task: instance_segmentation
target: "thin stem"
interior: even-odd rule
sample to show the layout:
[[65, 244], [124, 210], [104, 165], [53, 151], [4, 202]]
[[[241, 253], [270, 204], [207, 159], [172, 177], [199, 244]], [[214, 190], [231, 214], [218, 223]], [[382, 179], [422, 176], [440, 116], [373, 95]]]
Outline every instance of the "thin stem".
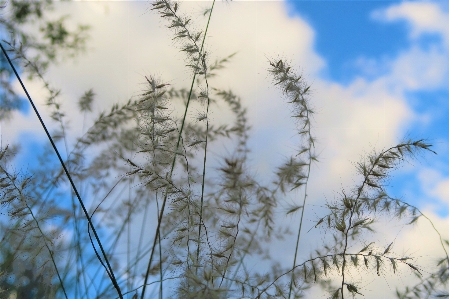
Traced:
[[[198, 234], [197, 257], [197, 263], [199, 263], [200, 248], [201, 242], [200, 243], [201, 237], [201, 229], [203, 221], [203, 211], [204, 199], [205, 183], [206, 173], [207, 151], [208, 144], [209, 124], [209, 117], [208, 119], [210, 103], [210, 98], [208, 94], [209, 87], [207, 77], [207, 72], [204, 59], [203, 60], [204, 71], [205, 69], [204, 75], [206, 83], [207, 102], [206, 115], [206, 129], [205, 140], [204, 153], [203, 166], [202, 181], [201, 194], [200, 211], [198, 227]], [[198, 268], [197, 266], [196, 270], [197, 272]], [[212, 13], [212, 9], [210, 13]], [[210, 14], [209, 17], [210, 19]]]
[[[15, 74], [28, 98], [30, 103], [32, 106], [51, 144], [65, 172], [76, 195], [82, 208], [89, 225], [92, 229], [93, 233], [102, 253], [104, 259], [107, 265], [105, 268], [120, 298], [123, 298], [120, 288], [116, 280], [111, 266], [104, 250], [102, 244], [89, 215], [82, 199], [74, 183], [54, 142], [44, 123], [27, 90], [15, 68], [2, 44], [0, 42], [0, 46], [3, 52]], [[98, 254], [97, 256], [101, 263], [101, 258]]]
[[[145, 207], [144, 212], [142, 223], [140, 230], [139, 242], [138, 243], [136, 257], [138, 259], [140, 255], [141, 251], [142, 242], [143, 240], [144, 228], [147, 221], [147, 217], [149, 208], [149, 203], [147, 203]], [[134, 273], [133, 277], [136, 277], [137, 275], [137, 267], [133, 267], [134, 269]]]
[[[303, 203], [302, 208], [299, 226], [297, 238], [296, 243], [294, 259], [293, 263], [293, 267], [294, 267], [296, 263], [300, 239], [302, 229], [302, 225], [304, 216], [304, 212], [306, 203], [307, 195], [308, 179], [310, 175], [311, 163], [311, 159], [310, 148], [309, 150], [309, 161], [307, 177], [307, 183], [305, 184], [304, 193]], [[292, 277], [290, 282], [289, 293], [288, 298], [292, 297], [291, 296], [293, 286], [294, 278], [294, 272], [292, 272]]]
[[[150, 271], [157, 240], [160, 234], [160, 228], [165, 210], [166, 203], [168, 195], [168, 192], [165, 192], [159, 217], [156, 231], [155, 236], [153, 241], [153, 245], [144, 280], [143, 286], [142, 293], [140, 298], [143, 299], [145, 293]], [[189, 94], [186, 105], [177, 140], [175, 154], [172, 161], [171, 168], [168, 179], [171, 180], [175, 166], [176, 162], [177, 155], [180, 145], [182, 137], [182, 133], [185, 125], [185, 122], [189, 106], [193, 91], [193, 87], [195, 82], [196, 76], [196, 71], [193, 76], [190, 88]], [[205, 40], [209, 26], [212, 13], [215, 1], [214, 0], [212, 4], [211, 12], [210, 12], [207, 24], [199, 53], [201, 55], [204, 46]]]
[[[160, 275], [160, 291], [159, 298], [162, 299], [163, 297], [163, 280], [162, 261], [162, 254], [161, 237], [159, 233], [158, 243], [159, 247], [159, 253], [160, 265], [159, 269]], [[157, 211], [159, 214], [159, 204], [157, 196], [157, 192], [156, 195], [156, 199]]]
[[[128, 227], [127, 236], [127, 265], [129, 265], [130, 264], [131, 256], [130, 257], [131, 249], [131, 222], [130, 220], [126, 222], [128, 222], [127, 229]], [[131, 203], [131, 181], [128, 181], [128, 199]], [[130, 219], [132, 214], [132, 206], [130, 205], [129, 207], [127, 219]], [[131, 289], [132, 285], [131, 283], [131, 279], [128, 279], [127, 282], [127, 288], [130, 289]], [[129, 274], [131, 274], [130, 272], [129, 270]]]
[[239, 262], [235, 270], [231, 280], [230, 281], [232, 286], [232, 281], [236, 280], [237, 275], [240, 268], [243, 264], [243, 262], [247, 254], [248, 252], [249, 254], [249, 248], [250, 248], [255, 237], [261, 222], [263, 219], [264, 218], [259, 218], [257, 225], [254, 231], [254, 234], [251, 235], [251, 238], [246, 247], [243, 251], [243, 254], [239, 261]]
[[7, 171], [0, 165], [0, 168], [6, 175], [14, 187], [18, 192], [21, 199], [24, 203], [29, 212], [33, 219], [43, 239], [45, 246], [50, 254], [50, 258], [52, 262], [60, 283], [60, 287], [62, 288], [65, 298], [68, 299], [68, 297], [61, 277], [54, 258], [53, 253], [53, 252], [48, 245], [45, 235], [42, 230], [37, 219], [36, 218], [31, 208], [28, 204], [25, 196], [22, 192], [16, 185], [14, 181]]

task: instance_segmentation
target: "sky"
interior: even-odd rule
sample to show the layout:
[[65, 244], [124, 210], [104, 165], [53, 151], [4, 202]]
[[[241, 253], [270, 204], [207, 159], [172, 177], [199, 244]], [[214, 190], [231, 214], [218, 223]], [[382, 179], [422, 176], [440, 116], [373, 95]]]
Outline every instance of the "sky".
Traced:
[[[216, 3], [205, 47], [213, 57], [220, 58], [239, 52], [211, 84], [222, 89], [231, 89], [240, 96], [248, 111], [253, 134], [248, 142], [252, 151], [250, 159], [256, 173], [264, 180], [270, 181], [272, 170], [298, 147], [294, 124], [291, 120], [289, 108], [269, 76], [267, 58], [286, 58], [313, 86], [312, 104], [316, 112], [311, 133], [316, 137], [320, 163], [313, 165], [309, 189], [310, 209], [305, 227], [312, 227], [326, 199], [332, 200], [343, 186], [349, 188], [357, 180], [354, 164], [368, 153], [395, 145], [405, 137], [417, 139], [427, 138], [438, 155], [426, 153], [395, 171], [387, 189], [391, 194], [417, 206], [432, 219], [439, 230], [448, 238], [449, 214], [449, 23], [449, 3], [441, 1], [237, 1]], [[72, 61], [68, 61], [49, 69], [48, 79], [63, 90], [61, 100], [66, 109], [75, 109], [77, 99], [92, 86], [97, 96], [96, 110], [101, 111], [116, 102], [124, 102], [139, 92], [145, 75], [157, 75], [173, 85], [187, 88], [189, 75], [184, 66], [183, 54], [178, 52], [169, 31], [155, 13], [150, 11], [148, 2], [104, 2], [58, 3], [52, 16], [69, 14], [72, 22], [93, 25], [87, 53]], [[398, 253], [409, 250], [429, 262], [441, 254], [436, 237], [424, 220], [412, 229], [386, 230], [388, 223], [380, 231], [378, 243], [388, 245], [393, 238], [399, 245], [395, 249]], [[29, 111], [15, 114], [13, 121], [2, 123], [2, 143], [21, 142], [27, 150], [46, 140], [33, 114]], [[385, 278], [374, 278], [364, 288], [367, 293], [365, 298], [378, 298], [379, 292], [394, 293], [394, 284], [389, 285]], [[207, 20], [200, 17], [201, 10], [211, 5], [209, 1], [188, 1], [179, 7], [194, 18], [199, 29]], [[25, 82], [34, 100], [44, 110], [44, 92], [38, 80]], [[82, 129], [80, 117], [71, 121], [73, 136], [78, 136]], [[277, 248], [291, 261], [293, 244]], [[321, 239], [314, 234], [305, 237], [305, 246], [317, 244]], [[226, 115], [214, 110], [211, 115], [220, 123]], [[282, 220], [296, 228], [297, 217]], [[298, 193], [285, 201], [299, 201], [302, 195]], [[310, 298], [325, 298], [325, 294], [311, 293]], [[408, 280], [410, 275], [404, 272], [399, 280]], [[32, 163], [25, 155], [21, 163]], [[221, 148], [215, 147], [211, 151], [220, 153]]]
[[[289, 15], [294, 16], [298, 15], [306, 20], [316, 31], [315, 50], [327, 63], [326, 67], [320, 70], [319, 76], [328, 82], [332, 82], [348, 88], [355, 86], [356, 82], [364, 81], [366, 87], [383, 82], [386, 92], [400, 98], [413, 115], [411, 119], [403, 124], [401, 129], [402, 135], [409, 134], [415, 138], [428, 138], [440, 152], [439, 162], [448, 162], [444, 157], [447, 150], [447, 128], [449, 128], [449, 119], [445, 117], [448, 110], [448, 68], [447, 52], [448, 38], [447, 20], [448, 6], [443, 2], [405, 2], [400, 4], [394, 1], [333, 1], [320, 5], [311, 1], [291, 1]], [[413, 186], [423, 186], [412, 190], [420, 195], [429, 195], [436, 203], [439, 216], [448, 217], [448, 202], [443, 195], [446, 183], [443, 178], [446, 169], [439, 165], [439, 170], [424, 169], [420, 171], [439, 177], [440, 182], [423, 181], [425, 175], [405, 174], [392, 182], [397, 188], [408, 190]], [[421, 202], [418, 196], [412, 200], [412, 204], [425, 205], [428, 200]], [[395, 114], [387, 116], [394, 118]]]

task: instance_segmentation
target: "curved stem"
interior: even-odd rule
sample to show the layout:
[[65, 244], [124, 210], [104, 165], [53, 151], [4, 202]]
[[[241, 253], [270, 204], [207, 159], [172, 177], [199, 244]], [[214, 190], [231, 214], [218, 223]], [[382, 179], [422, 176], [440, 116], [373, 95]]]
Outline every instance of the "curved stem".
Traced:
[[[0, 42], [0, 46], [9, 63], [21, 85], [41, 124], [61, 164], [66, 174], [75, 193], [82, 208], [86, 218], [94, 234], [96, 240], [99, 246], [106, 264], [105, 268], [120, 298], [123, 298], [120, 288], [115, 278], [113, 271], [98, 235], [81, 197], [73, 181], [54, 142], [43, 121], [27, 90], [4, 48]], [[101, 257], [97, 254], [97, 258], [101, 261]]]
[[[296, 263], [300, 239], [302, 229], [302, 225], [304, 216], [305, 205], [306, 205], [307, 194], [308, 180], [305, 185], [303, 202], [300, 220], [297, 238], [296, 243], [294, 259], [293, 263], [293, 267], [294, 267]], [[294, 278], [294, 272], [292, 272], [292, 277], [290, 283], [289, 290], [289, 294], [288, 298], [292, 297], [291, 296], [293, 286]], [[310, 149], [309, 152], [309, 164], [308, 166], [307, 181], [310, 175], [311, 164], [311, 160]]]

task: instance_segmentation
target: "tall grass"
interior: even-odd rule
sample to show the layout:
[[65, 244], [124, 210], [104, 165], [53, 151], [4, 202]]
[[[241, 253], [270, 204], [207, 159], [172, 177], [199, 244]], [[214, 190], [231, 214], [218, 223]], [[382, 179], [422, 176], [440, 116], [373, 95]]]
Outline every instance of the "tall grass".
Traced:
[[[353, 188], [340, 190], [334, 201], [326, 204], [326, 212], [320, 216], [312, 229], [320, 229], [330, 236], [304, 260], [299, 253], [307, 248], [302, 242], [305, 214], [310, 213], [309, 178], [319, 160], [315, 152], [313, 129], [311, 86], [283, 59], [267, 61], [267, 72], [291, 108], [292, 121], [296, 122], [299, 150], [273, 170], [273, 178], [268, 184], [252, 173], [248, 160], [251, 154], [247, 141], [251, 135], [246, 109], [238, 95], [210, 84], [209, 79], [233, 57], [234, 53], [212, 64], [204, 45], [213, 16], [215, 0], [205, 14], [207, 18], [202, 31], [194, 31], [192, 24], [197, 21], [183, 15], [181, 3], [159, 0], [149, 5], [166, 23], [187, 61], [187, 67], [192, 79], [188, 89], [179, 89], [154, 76], [142, 77], [145, 88], [137, 96], [98, 115], [89, 128], [86, 121], [96, 96], [92, 89], [83, 93], [78, 102], [85, 130], [73, 145], [69, 145], [66, 116], [58, 99], [60, 93], [47, 82], [38, 60], [27, 59], [27, 52], [20, 43], [8, 40], [5, 55], [11, 66], [22, 64], [25, 71], [36, 74], [50, 93], [48, 103], [54, 123], [46, 124], [40, 119], [53, 147], [33, 158], [42, 162], [31, 174], [12, 168], [17, 151], [12, 145], [2, 149], [0, 171], [1, 202], [9, 222], [2, 222], [1, 268], [0, 281], [4, 298], [17, 294], [22, 298], [226, 298], [307, 298], [308, 290], [318, 282], [331, 298], [347, 298], [367, 295], [354, 278], [354, 273], [397, 275], [397, 271], [409, 271], [419, 277], [419, 283], [395, 294], [400, 298], [427, 298], [432, 295], [449, 296], [443, 292], [449, 275], [448, 241], [443, 239], [434, 226], [444, 254], [433, 273], [426, 273], [412, 257], [394, 254], [394, 239], [386, 246], [376, 243], [372, 224], [386, 215], [398, 221], [405, 218], [410, 226], [422, 217], [434, 225], [416, 206], [387, 195], [384, 182], [399, 164], [421, 152], [434, 153], [426, 140], [405, 140], [395, 146], [375, 152], [359, 163], [356, 169], [360, 179]], [[270, 251], [270, 243], [288, 235], [279, 232], [282, 226], [278, 207], [284, 198], [299, 189], [302, 199], [284, 213], [295, 216], [297, 228], [293, 233], [292, 259], [286, 266]], [[211, 111], [224, 105], [233, 116], [226, 125], [215, 125], [210, 117]], [[216, 155], [209, 149], [224, 140], [235, 146], [227, 155]], [[250, 266], [255, 261], [265, 261], [270, 270]], [[65, 159], [58, 151], [62, 143], [66, 151]], [[49, 163], [56, 152], [60, 163]], [[220, 161], [214, 172], [210, 160]], [[68, 237], [60, 238], [63, 232], [70, 232]]]

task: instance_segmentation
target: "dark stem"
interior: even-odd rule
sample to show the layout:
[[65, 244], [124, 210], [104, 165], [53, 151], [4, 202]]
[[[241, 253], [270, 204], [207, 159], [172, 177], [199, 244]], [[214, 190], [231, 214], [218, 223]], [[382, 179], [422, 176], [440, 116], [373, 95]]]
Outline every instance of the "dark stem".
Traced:
[[[3, 52], [15, 74], [20, 83], [42, 126], [65, 172], [76, 195], [82, 208], [86, 218], [94, 234], [96, 240], [99, 246], [106, 264], [105, 268], [111, 281], [116, 289], [118, 294], [121, 299], [123, 298], [120, 288], [116, 280], [111, 266], [104, 250], [102, 244], [93, 224], [89, 215], [82, 199], [72, 179], [54, 142], [43, 121], [27, 90], [15, 68], [2, 44], [0, 42], [0, 46]], [[102, 264], [103, 264], [101, 257], [97, 253], [97, 257]]]

